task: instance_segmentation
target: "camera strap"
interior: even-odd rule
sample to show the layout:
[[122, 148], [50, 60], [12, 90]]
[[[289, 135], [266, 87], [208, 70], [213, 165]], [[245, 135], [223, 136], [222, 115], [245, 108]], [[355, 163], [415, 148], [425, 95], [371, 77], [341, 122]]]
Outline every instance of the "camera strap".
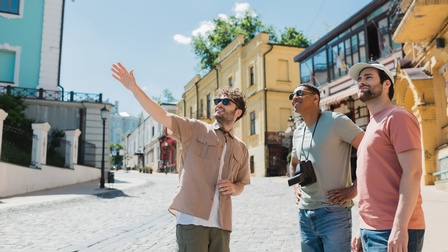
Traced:
[[302, 137], [301, 149], [300, 158], [302, 157], [302, 153], [306, 159], [305, 161], [308, 161], [308, 159], [312, 146], [312, 142], [314, 135], [315, 132], [321, 115], [321, 113], [319, 113], [315, 126], [313, 130], [311, 138], [310, 143], [309, 149], [307, 154], [305, 155], [303, 147], [305, 135], [306, 133], [306, 123], [305, 125]]

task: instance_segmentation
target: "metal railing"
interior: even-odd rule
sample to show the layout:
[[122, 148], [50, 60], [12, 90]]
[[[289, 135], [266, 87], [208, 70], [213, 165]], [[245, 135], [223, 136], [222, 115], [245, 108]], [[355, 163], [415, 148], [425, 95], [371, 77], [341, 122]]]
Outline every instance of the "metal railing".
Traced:
[[14, 95], [19, 96], [24, 98], [35, 99], [51, 100], [56, 101], [79, 102], [83, 102], [102, 103], [102, 94], [97, 94], [73, 92], [74, 91], [66, 92], [55, 90], [35, 89], [31, 88], [15, 87], [8, 85], [6, 86], [0, 86], [0, 94]]
[[3, 128], [2, 147], [1, 158], [0, 156], [1, 161], [28, 167], [32, 165], [31, 159], [32, 157], [32, 145], [33, 139], [38, 137], [31, 132], [28, 132], [8, 125], [4, 125]]
[[71, 149], [70, 148], [71, 144], [70, 142], [58, 137], [57, 138], [53, 138], [49, 136], [48, 138], [47, 149], [47, 157], [46, 164], [51, 166], [60, 167], [66, 167], [64, 168], [71, 167], [69, 166], [71, 165], [66, 162], [66, 151]]

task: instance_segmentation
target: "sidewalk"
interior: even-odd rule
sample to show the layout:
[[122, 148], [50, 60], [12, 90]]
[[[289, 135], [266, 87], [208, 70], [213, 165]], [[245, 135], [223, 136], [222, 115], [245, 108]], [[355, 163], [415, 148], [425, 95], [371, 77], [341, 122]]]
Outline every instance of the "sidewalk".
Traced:
[[[128, 172], [119, 171], [115, 173], [115, 183], [110, 185], [106, 183], [104, 189], [99, 189], [99, 181], [94, 181], [68, 186], [41, 191], [13, 197], [0, 199], [0, 211], [16, 207], [24, 207], [31, 204], [43, 204], [48, 202], [67, 201], [88, 195], [101, 195], [101, 197], [105, 197], [141, 186], [149, 182], [143, 178], [139, 178], [138, 172]], [[437, 190], [434, 186], [422, 186], [423, 207], [426, 221], [425, 239], [423, 251], [427, 251], [448, 252], [448, 239], [446, 238], [448, 233], [448, 216], [447, 212], [448, 206], [448, 191]], [[290, 193], [289, 187], [275, 187], [277, 195], [284, 195]], [[282, 213], [293, 219], [297, 214], [286, 209], [283, 209], [287, 213]], [[263, 181], [266, 179], [282, 179], [282, 184], [286, 183], [283, 178], [254, 178], [254, 186], [257, 179]], [[266, 180], [266, 183], [262, 183], [263, 187], [256, 190], [264, 191], [264, 187], [270, 185]], [[252, 188], [248, 187], [244, 195], [249, 195]], [[153, 174], [152, 178], [159, 175], [161, 179], [166, 174]], [[358, 223], [357, 221], [358, 215], [353, 215], [354, 223]], [[280, 199], [277, 197], [271, 197], [274, 201]], [[259, 192], [253, 191], [251, 197]], [[268, 211], [263, 214], [273, 214]], [[257, 204], [251, 206], [257, 208]], [[248, 210], [246, 205], [245, 212]], [[263, 197], [261, 201], [266, 200]], [[268, 226], [263, 228], [270, 228]]]
[[116, 192], [126, 190], [126, 189], [142, 185], [147, 182], [142, 179], [130, 178], [129, 176], [125, 176], [123, 171], [119, 171], [115, 173], [115, 183], [110, 183], [112, 184], [105, 183], [105, 188], [100, 188], [99, 179], [97, 180], [72, 185], [60, 187], [39, 191], [16, 196], [0, 199], [0, 209], [22, 206], [32, 204], [38, 204], [55, 201], [63, 201], [70, 200], [77, 197], [88, 195], [105, 195]]

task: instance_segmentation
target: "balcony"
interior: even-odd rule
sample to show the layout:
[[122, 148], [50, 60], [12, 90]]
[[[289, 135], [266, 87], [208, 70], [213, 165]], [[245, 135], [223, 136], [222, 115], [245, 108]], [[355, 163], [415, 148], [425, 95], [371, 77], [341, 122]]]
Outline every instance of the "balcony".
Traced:
[[391, 28], [393, 32], [393, 40], [398, 43], [414, 42], [423, 43], [431, 42], [435, 35], [447, 24], [448, 0], [433, 1], [429, 0], [398, 0], [392, 5], [394, 9], [390, 10], [394, 13], [392, 20]]

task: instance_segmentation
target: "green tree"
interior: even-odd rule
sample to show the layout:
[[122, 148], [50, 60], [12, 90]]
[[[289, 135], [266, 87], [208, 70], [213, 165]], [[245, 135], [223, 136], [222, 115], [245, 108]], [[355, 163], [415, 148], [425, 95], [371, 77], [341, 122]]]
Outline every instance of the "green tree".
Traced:
[[[110, 164], [113, 166], [120, 166], [116, 168], [119, 169], [120, 169], [122, 165], [123, 161], [123, 156], [119, 156], [120, 150], [124, 149], [122, 145], [121, 144], [117, 144], [111, 143], [110, 146], [110, 154], [111, 152], [110, 159]], [[116, 154], [115, 156], [112, 156], [112, 152], [115, 148]]]
[[200, 34], [193, 36], [191, 44], [195, 54], [199, 59], [199, 69], [202, 71], [209, 71], [215, 67], [217, 63], [217, 59], [220, 52], [241, 34], [244, 34], [244, 43], [247, 43], [260, 33], [264, 32], [269, 34], [270, 43], [277, 44], [303, 47], [307, 47], [311, 44], [310, 40], [304, 37], [302, 33], [295, 30], [295, 28], [287, 28], [281, 35], [281, 40], [279, 41], [275, 30], [272, 25], [266, 25], [261, 21], [259, 16], [252, 11], [248, 10], [242, 17], [231, 16], [227, 19], [218, 18], [213, 20], [213, 29], [205, 34]]
[[311, 40], [305, 37], [303, 34], [292, 27], [286, 27], [284, 32], [281, 34], [279, 44], [283, 45], [287, 45], [303, 47], [307, 47], [311, 44]]
[[5, 124], [24, 130], [28, 132], [31, 131], [31, 124], [35, 121], [26, 117], [25, 112], [26, 106], [20, 96], [6, 95], [0, 95], [0, 109], [3, 109], [8, 115], [5, 120]]
[[172, 102], [176, 101], [176, 100], [173, 95], [171, 91], [167, 89], [164, 89], [159, 97], [153, 96], [152, 99], [158, 103], [160, 104], [164, 102]]

